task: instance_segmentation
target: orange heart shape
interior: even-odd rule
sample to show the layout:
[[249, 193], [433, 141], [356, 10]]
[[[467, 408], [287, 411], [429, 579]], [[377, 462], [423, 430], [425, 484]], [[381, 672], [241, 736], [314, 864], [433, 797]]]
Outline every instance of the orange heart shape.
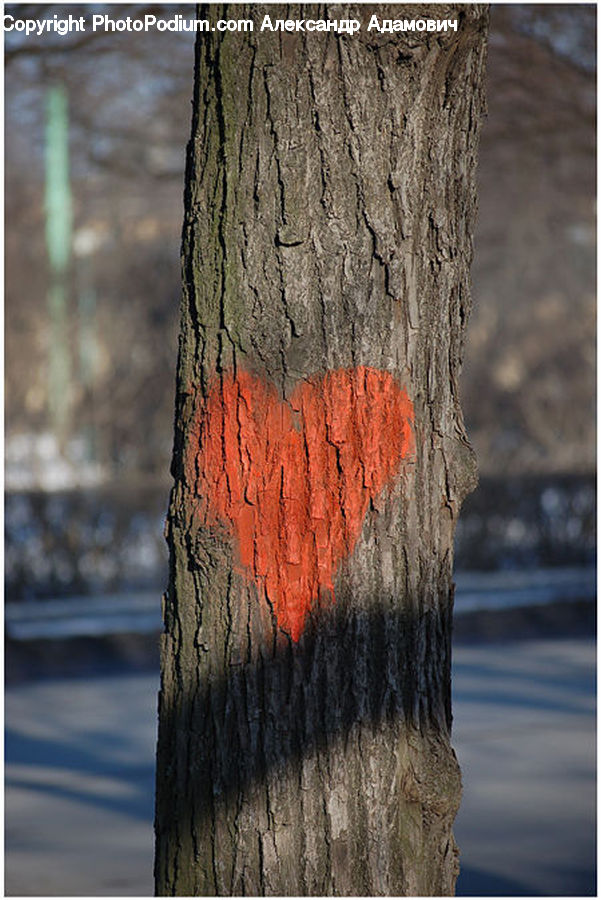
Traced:
[[288, 402], [280, 400], [275, 387], [244, 371], [224, 373], [211, 387], [193, 429], [186, 474], [200, 500], [200, 517], [206, 525], [224, 524], [236, 539], [244, 572], [263, 587], [281, 628], [298, 641], [308, 613], [322, 588], [333, 593], [333, 580], [340, 562], [354, 551], [368, 506], [399, 471], [401, 460], [413, 451], [413, 406], [406, 393], [389, 373], [369, 367], [333, 370], [299, 383]]

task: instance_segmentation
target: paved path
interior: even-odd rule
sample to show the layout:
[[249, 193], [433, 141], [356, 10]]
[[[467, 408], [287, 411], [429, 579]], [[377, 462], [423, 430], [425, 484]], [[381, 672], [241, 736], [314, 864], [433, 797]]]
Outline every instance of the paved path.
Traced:
[[509, 644], [456, 647], [454, 659], [454, 745], [463, 771], [464, 797], [454, 832], [462, 853], [462, 873], [458, 885], [458, 894], [489, 895], [595, 895], [595, 881], [595, 780], [596, 758], [595, 735], [595, 647], [592, 641], [574, 639], [518, 642]]
[[[578, 639], [461, 646], [455, 650], [455, 744], [464, 773], [465, 795], [456, 830], [464, 865], [457, 892], [485, 895], [593, 894], [595, 785], [594, 704], [594, 647], [591, 641]], [[6, 693], [6, 891], [7, 895], [151, 896], [153, 781], [157, 679], [146, 674], [89, 679], [39, 682], [10, 687]]]

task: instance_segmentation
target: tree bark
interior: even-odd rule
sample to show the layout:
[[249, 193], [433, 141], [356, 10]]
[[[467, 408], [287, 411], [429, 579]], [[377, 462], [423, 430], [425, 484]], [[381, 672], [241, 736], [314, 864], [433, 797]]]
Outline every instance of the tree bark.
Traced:
[[[171, 574], [164, 602], [157, 777], [155, 877], [158, 895], [451, 895], [459, 867], [451, 827], [461, 799], [460, 771], [450, 743], [450, 686], [453, 534], [462, 500], [476, 482], [474, 457], [465, 432], [458, 395], [463, 339], [469, 311], [477, 142], [482, 111], [487, 12], [484, 6], [286, 7], [207, 7], [201, 18], [253, 18], [254, 33], [204, 33], [197, 40], [192, 135], [188, 150], [183, 241], [183, 295], [178, 369], [172, 492], [167, 528]], [[275, 18], [354, 18], [363, 22], [359, 34], [258, 32], [265, 13]], [[458, 32], [366, 32], [372, 13], [382, 19], [458, 18]]]

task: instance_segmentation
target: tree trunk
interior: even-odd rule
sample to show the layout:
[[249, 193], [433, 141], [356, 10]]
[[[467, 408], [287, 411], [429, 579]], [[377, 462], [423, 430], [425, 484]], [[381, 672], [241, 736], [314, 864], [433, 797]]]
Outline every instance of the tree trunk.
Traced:
[[[172, 497], [167, 522], [171, 577], [164, 601], [156, 814], [156, 887], [158, 895], [452, 895], [459, 866], [451, 827], [461, 799], [460, 771], [450, 743], [451, 713], [450, 678], [453, 534], [461, 502], [475, 483], [475, 465], [460, 411], [457, 386], [469, 309], [477, 141], [482, 110], [487, 11], [481, 6], [276, 7], [207, 7], [201, 18], [253, 18], [254, 33], [201, 33], [197, 41], [193, 125], [188, 154], [183, 242], [184, 287], [178, 372]], [[276, 18], [356, 18], [363, 23], [359, 34], [259, 32], [264, 15]], [[458, 32], [366, 32], [370, 15], [383, 19], [458, 18]]]

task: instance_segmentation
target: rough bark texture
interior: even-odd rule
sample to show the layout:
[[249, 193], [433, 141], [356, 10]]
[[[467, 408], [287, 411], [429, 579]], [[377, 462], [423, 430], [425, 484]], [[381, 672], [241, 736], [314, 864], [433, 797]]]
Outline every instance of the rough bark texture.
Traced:
[[[188, 157], [183, 244], [184, 286], [178, 375], [173, 489], [167, 529], [171, 558], [169, 587], [164, 603], [156, 816], [156, 886], [158, 895], [443, 895], [452, 894], [459, 865], [451, 828], [460, 800], [460, 773], [451, 745], [450, 665], [453, 533], [461, 502], [476, 480], [457, 395], [463, 337], [469, 310], [477, 139], [483, 103], [486, 9], [482, 6], [208, 7], [202, 18], [264, 18], [355, 17], [364, 23], [360, 34], [204, 34], [197, 42], [193, 127]], [[458, 33], [366, 33], [371, 13], [383, 18], [459, 18]], [[386, 408], [398, 425], [391, 438]]]

